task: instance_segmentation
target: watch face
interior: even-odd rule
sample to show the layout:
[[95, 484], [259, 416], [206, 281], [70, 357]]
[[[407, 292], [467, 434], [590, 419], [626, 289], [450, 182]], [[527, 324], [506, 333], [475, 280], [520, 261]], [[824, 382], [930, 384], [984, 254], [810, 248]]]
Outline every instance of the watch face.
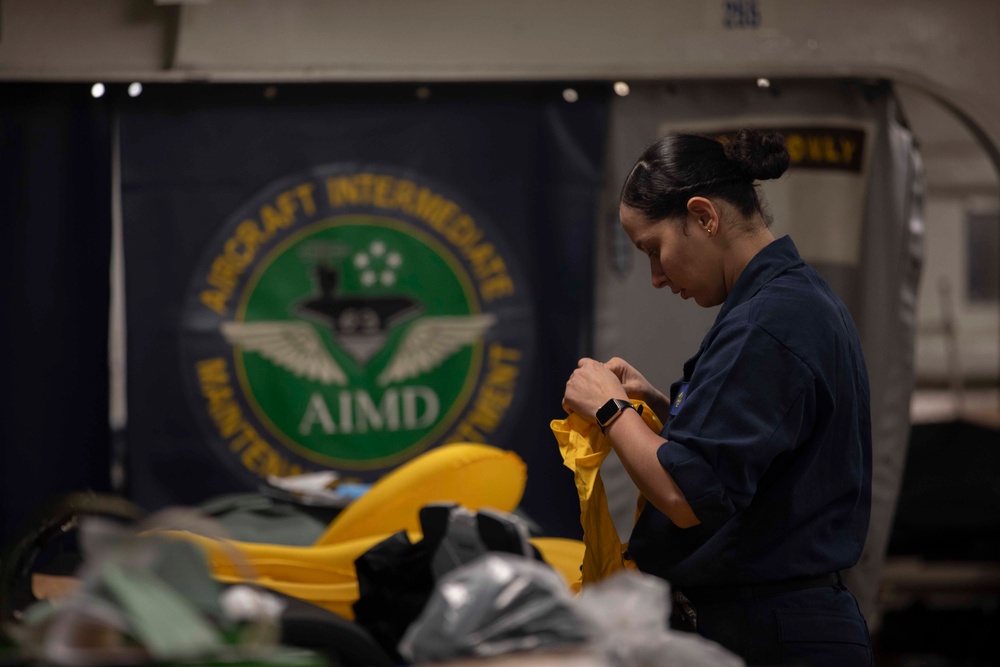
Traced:
[[606, 424], [620, 409], [618, 405], [614, 399], [611, 399], [600, 408], [598, 410], [596, 414], [597, 421], [602, 425]]

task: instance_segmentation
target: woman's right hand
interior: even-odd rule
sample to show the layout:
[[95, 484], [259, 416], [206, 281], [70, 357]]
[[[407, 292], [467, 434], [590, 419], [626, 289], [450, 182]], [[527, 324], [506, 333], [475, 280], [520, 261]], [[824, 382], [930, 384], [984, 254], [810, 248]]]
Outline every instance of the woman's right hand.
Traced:
[[657, 389], [637, 370], [630, 364], [619, 357], [614, 357], [603, 364], [617, 376], [630, 399], [643, 400], [655, 413], [663, 422], [670, 411], [669, 398]]

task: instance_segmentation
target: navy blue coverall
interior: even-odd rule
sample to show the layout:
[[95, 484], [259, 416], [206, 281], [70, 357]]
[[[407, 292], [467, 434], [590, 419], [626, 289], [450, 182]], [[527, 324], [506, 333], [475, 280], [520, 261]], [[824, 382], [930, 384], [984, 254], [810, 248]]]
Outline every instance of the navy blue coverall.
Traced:
[[664, 578], [694, 604], [697, 632], [740, 654], [749, 664], [868, 665], [872, 660], [868, 630], [853, 595], [841, 584], [838, 573], [858, 562], [865, 541], [870, 513], [871, 471], [871, 437], [868, 378], [856, 328], [846, 308], [816, 271], [804, 263], [790, 238], [784, 237], [762, 249], [743, 270], [696, 355], [684, 364], [682, 380], [671, 386], [671, 413], [661, 435], [667, 440], [658, 450], [658, 459], [680, 488], [702, 524], [683, 530], [648, 503], [638, 519], [629, 543], [629, 554], [641, 570]]

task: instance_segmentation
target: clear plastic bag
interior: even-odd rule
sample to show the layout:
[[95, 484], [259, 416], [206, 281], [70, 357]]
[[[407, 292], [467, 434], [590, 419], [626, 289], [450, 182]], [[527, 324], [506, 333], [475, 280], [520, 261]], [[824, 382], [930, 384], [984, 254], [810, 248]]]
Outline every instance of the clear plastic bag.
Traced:
[[467, 656], [484, 657], [519, 651], [578, 644], [588, 641], [589, 633], [576, 608], [576, 604], [562, 577], [546, 565], [526, 557], [501, 553], [488, 553], [450, 572], [439, 580], [435, 590], [422, 613], [408, 629], [399, 645], [399, 653], [416, 665]]
[[671, 630], [668, 623], [670, 594], [669, 584], [662, 579], [630, 570], [624, 570], [598, 583], [584, 587], [576, 602], [578, 611], [591, 629], [594, 643], [601, 648], [610, 664], [621, 667], [744, 667], [744, 661], [716, 643], [695, 634]]

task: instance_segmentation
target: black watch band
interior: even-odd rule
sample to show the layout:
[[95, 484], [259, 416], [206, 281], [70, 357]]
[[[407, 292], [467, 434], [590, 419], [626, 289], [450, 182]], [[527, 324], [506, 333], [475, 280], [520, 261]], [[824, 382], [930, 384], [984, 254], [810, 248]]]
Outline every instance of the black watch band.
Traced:
[[596, 417], [599, 426], [604, 433], [606, 429], [624, 410], [630, 408], [635, 409], [630, 401], [626, 399], [613, 398], [608, 401], [597, 410]]

